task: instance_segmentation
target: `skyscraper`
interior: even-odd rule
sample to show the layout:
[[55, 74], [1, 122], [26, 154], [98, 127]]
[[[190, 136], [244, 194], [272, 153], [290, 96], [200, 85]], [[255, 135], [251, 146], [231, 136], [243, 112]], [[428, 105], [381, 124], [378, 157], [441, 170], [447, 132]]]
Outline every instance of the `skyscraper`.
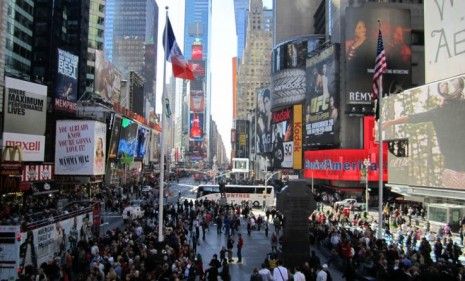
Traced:
[[196, 41], [201, 43], [203, 46], [203, 57], [206, 58], [208, 57], [208, 27], [210, 19], [209, 18], [208, 7], [209, 9], [209, 0], [186, 0], [185, 5], [185, 18], [184, 51], [183, 53], [186, 58], [192, 58], [192, 46]]
[[244, 49], [246, 42], [247, 13], [249, 0], [234, 0], [235, 23], [236, 28], [237, 42], [237, 55], [239, 62], [242, 58]]
[[[5, 52], [5, 43], [6, 15], [6, 3], [7, 2], [4, 1], [0, 2], [0, 93], [3, 93], [4, 82], [4, 78]], [[3, 95], [0, 95], [0, 113], [3, 111]], [[0, 125], [4, 123], [0, 116]], [[3, 115], [1, 113], [0, 115], [1, 117]]]

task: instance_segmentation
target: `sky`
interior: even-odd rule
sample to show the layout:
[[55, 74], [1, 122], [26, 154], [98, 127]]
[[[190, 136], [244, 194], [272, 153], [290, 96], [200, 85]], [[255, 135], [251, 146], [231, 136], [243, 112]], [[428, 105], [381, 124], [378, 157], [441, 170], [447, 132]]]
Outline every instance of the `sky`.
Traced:
[[[213, 0], [212, 17], [211, 46], [209, 50], [211, 57], [211, 64], [212, 78], [211, 85], [212, 89], [211, 112], [213, 120], [217, 123], [218, 130], [221, 135], [226, 151], [226, 156], [230, 156], [231, 149], [230, 134], [232, 127], [232, 60], [237, 54], [237, 40], [236, 36], [233, 0]], [[163, 55], [162, 36], [165, 25], [165, 6], [169, 6], [169, 17], [180, 49], [184, 50], [184, 0], [157, 0], [160, 15], [159, 20], [158, 40], [159, 44], [157, 76], [157, 81], [163, 81]], [[167, 64], [166, 71], [167, 75], [166, 82], [169, 78], [172, 74], [171, 65]], [[161, 112], [161, 93], [157, 99], [157, 113]], [[272, 0], [263, 0], [264, 6], [272, 8]], [[162, 92], [162, 83], [157, 83], [157, 94]]]

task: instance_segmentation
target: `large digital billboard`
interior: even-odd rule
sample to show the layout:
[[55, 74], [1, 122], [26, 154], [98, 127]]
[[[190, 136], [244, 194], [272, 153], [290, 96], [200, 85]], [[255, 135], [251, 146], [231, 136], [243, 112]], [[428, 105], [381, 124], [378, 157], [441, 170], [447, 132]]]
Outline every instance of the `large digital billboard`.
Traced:
[[138, 123], [126, 118], [122, 118], [121, 127], [119, 143], [118, 150], [118, 156], [125, 155], [133, 157], [136, 155], [136, 152], [138, 140]]
[[425, 65], [426, 83], [433, 82], [465, 73], [465, 22], [464, 17], [465, 5], [465, 1], [447, 1], [424, 1], [424, 15]]
[[106, 149], [106, 124], [97, 121], [81, 120], [58, 120], [56, 126], [55, 161], [55, 175], [102, 175], [105, 173]]
[[153, 162], [158, 163], [160, 159], [160, 133], [152, 130], [151, 132], [150, 147], [150, 154], [149, 161]]
[[42, 85], [21, 80], [9, 77], [5, 77], [5, 89], [4, 112], [4, 131], [6, 132], [37, 135], [42, 135], [45, 133], [47, 98], [47, 86]]
[[256, 145], [256, 153], [261, 154], [270, 153], [272, 145], [271, 140], [271, 120], [272, 116], [271, 109], [271, 92], [269, 88], [259, 89], [257, 95], [257, 109], [256, 111], [257, 115], [256, 134], [257, 138]]
[[410, 11], [402, 9], [380, 8], [382, 7], [370, 8], [353, 8], [351, 7], [346, 9], [345, 21], [345, 37], [346, 81], [345, 96], [347, 107], [347, 112], [351, 114], [372, 114], [372, 105], [371, 95], [373, 71], [377, 47], [377, 41], [380, 23], [387, 62], [387, 70], [383, 77], [383, 92], [390, 94], [400, 93], [405, 89], [411, 87], [411, 59], [410, 36], [411, 29], [410, 20]]
[[116, 116], [114, 118], [112, 130], [110, 138], [110, 141], [108, 151], [108, 157], [109, 159], [113, 159], [117, 158], [118, 148], [120, 136], [122, 119], [120, 117]]
[[73, 54], [63, 50], [57, 48], [57, 73], [55, 93], [55, 98], [76, 102], [77, 98], [77, 90], [78, 68], [79, 57]]
[[105, 59], [103, 51], [96, 50], [95, 55], [95, 91], [106, 101], [113, 104], [119, 104], [121, 101], [121, 84], [122, 76], [115, 66]]
[[289, 107], [282, 110], [272, 113], [272, 166], [275, 168], [293, 168], [293, 107]]
[[189, 135], [191, 140], [199, 141], [204, 139], [204, 113], [190, 113], [190, 124]]
[[191, 160], [201, 160], [205, 158], [207, 154], [206, 153], [206, 145], [204, 141], [190, 141], [189, 144], [189, 152]]
[[465, 74], [405, 91], [401, 94], [388, 97], [383, 104], [383, 114], [384, 118], [383, 127], [386, 140], [393, 142], [389, 155], [389, 183], [417, 186], [457, 189], [465, 189], [465, 94], [464, 90]]
[[305, 117], [304, 146], [306, 150], [323, 146], [327, 147], [330, 146], [335, 147], [339, 145], [340, 104], [339, 103], [339, 70], [338, 51], [339, 49], [337, 45], [332, 45], [313, 56], [307, 60], [307, 92], [305, 106]]
[[146, 153], [148, 147], [150, 136], [150, 131], [149, 129], [142, 126], [139, 126], [137, 136], [137, 144], [136, 149], [135, 158], [139, 159], [143, 159]]
[[190, 110], [191, 112], [200, 113], [205, 111], [205, 96], [203, 91], [201, 90], [191, 90], [190, 93]]

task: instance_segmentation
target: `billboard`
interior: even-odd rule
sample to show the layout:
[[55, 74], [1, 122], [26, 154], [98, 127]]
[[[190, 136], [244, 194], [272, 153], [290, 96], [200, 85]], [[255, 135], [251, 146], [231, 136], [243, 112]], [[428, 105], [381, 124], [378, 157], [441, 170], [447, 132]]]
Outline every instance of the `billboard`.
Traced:
[[56, 126], [55, 161], [55, 175], [101, 175], [105, 174], [106, 148], [105, 149], [106, 139], [106, 124], [97, 121], [81, 120], [58, 120]]
[[303, 148], [302, 142], [303, 138], [302, 109], [302, 105], [300, 104], [298, 105], [294, 105], [293, 110], [294, 108], [293, 117], [293, 130], [292, 128], [293, 134], [293, 169], [302, 169], [302, 151], [303, 153], [302, 146]]
[[203, 140], [204, 136], [204, 113], [190, 113], [190, 119], [189, 136], [191, 140], [195, 140], [198, 141]]
[[383, 107], [384, 120], [383, 125], [385, 140], [391, 140], [391, 147], [389, 155], [389, 182], [395, 184], [456, 189], [465, 189], [465, 154], [463, 148], [465, 144], [465, 93], [464, 89], [465, 74], [405, 91], [401, 94], [386, 98]]
[[150, 131], [149, 129], [139, 125], [138, 129], [137, 138], [137, 144], [136, 149], [135, 158], [140, 159], [144, 158], [145, 155], [147, 151], [150, 135]]
[[61, 99], [74, 102], [77, 100], [78, 68], [79, 57], [73, 54], [63, 50], [57, 48], [57, 73], [55, 93], [55, 98]]
[[272, 115], [271, 110], [271, 92], [269, 88], [265, 88], [259, 90], [257, 94], [257, 107], [256, 111], [257, 115], [256, 134], [257, 138], [256, 145], [256, 153], [261, 154], [270, 153], [272, 145], [271, 140], [271, 119]]
[[190, 141], [189, 144], [189, 152], [191, 160], [201, 160], [205, 158], [206, 158], [207, 153], [207, 149], [206, 144], [204, 141]]
[[112, 104], [119, 104], [121, 101], [121, 84], [122, 76], [115, 66], [105, 59], [103, 51], [97, 50], [95, 53], [95, 91], [106, 101]]
[[337, 45], [332, 45], [307, 60], [307, 92], [305, 104], [305, 119], [304, 142], [304, 149], [310, 149], [325, 146], [339, 146], [339, 117], [340, 113], [339, 92], [339, 79], [338, 75], [339, 71], [338, 52], [339, 49]]
[[189, 61], [189, 63], [191, 66], [193, 70], [194, 76], [196, 79], [200, 79], [204, 77], [205, 77], [206, 70], [205, 69], [205, 61], [198, 61], [193, 60]]
[[109, 146], [108, 151], [108, 157], [109, 159], [113, 159], [117, 158], [118, 148], [120, 136], [122, 118], [117, 116], [114, 117], [112, 132], [111, 133]]
[[372, 114], [371, 99], [372, 79], [376, 53], [379, 27], [378, 21], [382, 22], [381, 27], [387, 62], [387, 70], [383, 77], [383, 92], [390, 94], [400, 93], [405, 89], [411, 87], [411, 61], [410, 34], [411, 30], [410, 23], [410, 10], [385, 8], [353, 8], [351, 7], [346, 9], [345, 24], [345, 35], [346, 81], [345, 96], [347, 107], [347, 112], [353, 114]]
[[202, 60], [203, 58], [203, 46], [200, 44], [193, 44], [192, 47], [192, 60]]
[[273, 65], [272, 71], [275, 73], [285, 69], [298, 68], [304, 69], [308, 51], [308, 44], [307, 39], [303, 39], [294, 40], [280, 44], [273, 49], [272, 57]]
[[25, 134], [43, 135], [45, 131], [46, 119], [47, 91], [47, 87], [46, 86], [9, 77], [5, 77], [5, 90], [4, 113], [4, 131], [9, 132]]
[[160, 137], [160, 133], [152, 130], [151, 132], [150, 145], [150, 154], [149, 161], [153, 162], [158, 163], [160, 159], [160, 141], [161, 141]]
[[138, 140], [138, 127], [139, 127], [138, 123], [126, 118], [123, 118], [121, 124], [121, 128], [118, 149], [118, 156], [126, 155], [134, 157], [136, 153], [137, 144]]
[[232, 172], [235, 173], [248, 173], [249, 171], [249, 159], [247, 158], [233, 158], [232, 161], [233, 162], [232, 167]]
[[22, 161], [31, 162], [44, 162], [45, 142], [45, 136], [14, 133], [3, 132], [2, 141], [2, 147], [4, 148], [8, 146], [12, 147], [17, 146], [20, 148], [21, 155], [22, 157]]
[[465, 59], [465, 22], [463, 19], [463, 12], [465, 9], [465, 1], [424, 1], [424, 6], [425, 28], [424, 32], [425, 36], [425, 82], [429, 83], [465, 73], [465, 64], [463, 63]]
[[191, 90], [190, 93], [190, 111], [193, 112], [199, 113], [202, 112], [202, 114], [205, 110], [205, 96], [203, 91], [201, 90]]
[[275, 168], [293, 168], [293, 124], [292, 126], [293, 118], [293, 107], [289, 107], [282, 110], [272, 113], [272, 166]]

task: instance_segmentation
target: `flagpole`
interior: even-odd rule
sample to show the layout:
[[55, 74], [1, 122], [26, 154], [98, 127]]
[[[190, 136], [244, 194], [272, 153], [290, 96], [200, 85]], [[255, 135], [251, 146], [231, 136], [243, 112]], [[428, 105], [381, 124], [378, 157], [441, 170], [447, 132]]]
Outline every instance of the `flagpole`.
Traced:
[[[162, 129], [160, 161], [159, 189], [159, 202], [158, 225], [158, 242], [163, 242], [164, 238], [163, 231], [164, 222], [163, 221], [163, 210], [164, 188], [164, 170], [165, 160], [164, 162], [165, 154], [165, 135], [167, 128], [165, 118], [164, 107], [164, 103], [166, 92], [166, 57], [164, 57], [163, 72], [163, 86], [161, 103], [162, 103], [161, 109], [162, 121]], [[168, 19], [168, 6], [166, 6], [165, 24], [164, 41], [164, 56], [166, 56], [168, 40], [168, 33], [167, 29]]]
[[383, 143], [382, 126], [383, 120], [382, 111], [383, 89], [383, 78], [381, 75], [380, 79], [378, 97], [378, 128], [379, 152], [379, 168], [378, 177], [379, 199], [379, 206], [378, 213], [379, 219], [378, 234], [378, 238], [382, 240], [384, 226], [383, 219], [383, 170], [384, 172], [383, 165]]

